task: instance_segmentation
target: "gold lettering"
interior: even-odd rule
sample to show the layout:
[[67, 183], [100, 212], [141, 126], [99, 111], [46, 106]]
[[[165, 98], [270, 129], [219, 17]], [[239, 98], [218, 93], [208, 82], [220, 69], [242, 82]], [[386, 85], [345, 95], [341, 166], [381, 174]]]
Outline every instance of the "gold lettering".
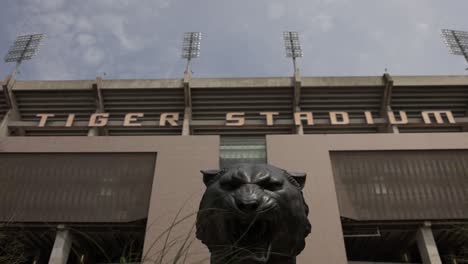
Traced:
[[455, 124], [456, 122], [453, 115], [451, 111], [447, 110], [443, 110], [441, 111], [423, 111], [422, 114], [423, 119], [425, 124], [431, 124], [432, 122], [430, 115], [433, 115], [435, 118], [437, 124], [444, 124], [444, 120], [442, 114], [445, 114], [450, 124]]
[[46, 123], [48, 118], [50, 117], [54, 117], [56, 115], [54, 114], [36, 114], [36, 117], [40, 117], [41, 118], [39, 122], [38, 127], [44, 127]]
[[279, 115], [279, 113], [277, 112], [260, 112], [260, 116], [261, 115], [266, 117], [267, 126], [272, 126], [274, 125], [274, 121], [273, 116]]
[[307, 121], [307, 125], [314, 125], [313, 119], [313, 115], [312, 112], [295, 112], [294, 115], [294, 119], [296, 127], [301, 125], [303, 120], [305, 120]]
[[393, 111], [388, 111], [387, 113], [390, 124], [394, 125], [407, 124], [408, 124], [408, 120], [407, 115], [405, 111], [399, 111], [399, 112], [401, 119], [402, 120], [396, 120], [396, 119], [395, 115]]
[[72, 127], [73, 123], [74, 123], [75, 115], [76, 114], [69, 114], [66, 121], [65, 127]]
[[138, 121], [137, 118], [141, 118], [144, 117], [144, 113], [129, 113], [125, 115], [123, 126], [126, 127], [140, 127], [143, 125], [140, 123], [133, 123]]
[[245, 113], [241, 112], [232, 112], [226, 114], [226, 126], [243, 126], [245, 123], [245, 119], [244, 117]]
[[374, 120], [372, 114], [372, 112], [368, 111], [366, 111], [364, 112], [367, 124], [371, 125], [374, 124]]
[[102, 127], [106, 126], [108, 122], [109, 114], [107, 113], [96, 113], [91, 115], [88, 126], [91, 127]]
[[[329, 114], [332, 126], [333, 125], [346, 125], [350, 123], [349, 116], [347, 112], [330, 112]], [[338, 120], [338, 117], [339, 115], [341, 120]]]
[[178, 126], [179, 114], [180, 113], [162, 113], [160, 119], [159, 125], [162, 127], [166, 126], [166, 124], [169, 124], [171, 126]]

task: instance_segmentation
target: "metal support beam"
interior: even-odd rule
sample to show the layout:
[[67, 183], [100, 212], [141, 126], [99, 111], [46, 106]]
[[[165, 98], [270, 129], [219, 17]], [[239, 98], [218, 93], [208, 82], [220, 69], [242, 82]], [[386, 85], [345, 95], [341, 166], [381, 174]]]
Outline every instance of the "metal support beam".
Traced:
[[102, 79], [101, 77], [97, 77], [96, 79], [96, 83], [92, 86], [95, 90], [97, 102], [97, 109], [100, 113], [104, 112], [104, 103], [101, 89], [102, 87]]
[[[96, 113], [103, 113], [105, 112], [104, 103], [102, 92], [102, 79], [101, 77], [97, 77], [95, 82], [92, 87], [94, 91], [96, 100]], [[107, 136], [109, 135], [108, 130], [107, 128], [91, 128], [88, 132], [88, 136], [98, 136], [100, 135]]]
[[426, 222], [423, 227], [420, 228], [417, 233], [417, 243], [423, 263], [424, 264], [442, 264], [442, 263], [437, 247], [433, 234], [430, 223]]
[[0, 125], [0, 137], [8, 137], [9, 135], [9, 131], [8, 124], [11, 114], [12, 110], [11, 109], [11, 103], [9, 99], [9, 95], [7, 85], [9, 81], [10, 78], [12, 77], [8, 78], [7, 79], [4, 83], [2, 81], [1, 87], [3, 94], [4, 92], [4, 98], [5, 96], [7, 106], [9, 109], [5, 114], [2, 119]]
[[[302, 123], [298, 125], [295, 125], [295, 131], [297, 135], [304, 135], [304, 126]], [[300, 112], [300, 107], [297, 107], [295, 110], [295, 112]]]
[[393, 86], [394, 82], [391, 76], [387, 73], [386, 72], [383, 76], [384, 90], [383, 96], [382, 97], [380, 111], [380, 115], [381, 117], [386, 116], [387, 111], [390, 106], [391, 108], [392, 98]]
[[[302, 82], [299, 69], [295, 68], [294, 77], [293, 76], [294, 87], [293, 108], [293, 112], [300, 112], [301, 110], [300, 106], [301, 94], [302, 86]], [[300, 135], [304, 135], [304, 129], [302, 124], [298, 125], [300, 126], [295, 126], [295, 130], [296, 134]]]
[[191, 88], [190, 84], [191, 78], [191, 73], [190, 71], [186, 71], [184, 75], [183, 85], [184, 87], [184, 97], [185, 107], [183, 124], [182, 133], [183, 136], [187, 136], [191, 134], [191, 130], [190, 125], [192, 114], [192, 107]]
[[[379, 116], [380, 118], [384, 118], [388, 120], [387, 113], [388, 111], [392, 111], [391, 104], [392, 106], [392, 98], [394, 82], [392, 77], [387, 73], [385, 73], [382, 78], [384, 87], [384, 92], [382, 96], [380, 109]], [[382, 127], [378, 127], [378, 132], [383, 133], [390, 133], [399, 134], [399, 132], [398, 127], [394, 125], [390, 125], [389, 121], [386, 126]]]
[[8, 110], [4, 117], [2, 119], [0, 125], [0, 137], [8, 137], [9, 135], [9, 129], [8, 125], [10, 118], [12, 110]]
[[[462, 131], [464, 132], [468, 132], [468, 125], [464, 125], [466, 126], [462, 126]], [[468, 117], [468, 101], [467, 104], [465, 111], [465, 117]], [[464, 83], [464, 86], [467, 86], [468, 88], [468, 80], [465, 85]], [[467, 61], [468, 63], [468, 60]]]
[[63, 225], [59, 225], [58, 228], [55, 240], [49, 261], [48, 263], [51, 264], [66, 264], [68, 260], [69, 254], [71, 250], [72, 242], [72, 237], [69, 231]]
[[294, 84], [294, 90], [293, 107], [293, 111], [294, 111], [299, 108], [300, 110], [301, 91], [302, 86], [302, 82], [299, 70], [297, 70], [294, 74], [294, 80], [293, 78]]
[[[21, 116], [19, 110], [13, 90], [14, 84], [17, 82], [13, 75], [9, 75], [4, 83], [2, 88], [6, 99], [7, 104], [10, 110], [9, 110], [3, 119], [0, 134], [1, 132], [1, 136], [9, 136], [10, 134], [8, 123], [11, 121], [21, 121]], [[24, 136], [25, 134], [24, 129], [18, 128], [16, 131], [18, 136]]]
[[187, 136], [191, 135], [191, 129], [190, 125], [192, 112], [191, 107], [185, 107], [183, 124], [182, 131], [182, 136]]

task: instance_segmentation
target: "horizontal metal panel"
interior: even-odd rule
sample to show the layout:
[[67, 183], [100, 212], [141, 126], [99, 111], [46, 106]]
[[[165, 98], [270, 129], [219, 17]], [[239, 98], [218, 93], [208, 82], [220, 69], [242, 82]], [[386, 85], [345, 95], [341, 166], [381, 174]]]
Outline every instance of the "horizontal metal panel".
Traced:
[[280, 112], [276, 119], [291, 119], [292, 115], [293, 87], [288, 87], [271, 89], [269, 88], [254, 88], [244, 87], [242, 88], [202, 88], [192, 89], [192, 118], [195, 120], [222, 120], [226, 118], [226, 112], [244, 112], [246, 118], [258, 120], [266, 118], [258, 113], [260, 112]]
[[129, 222], [142, 219], [147, 217], [155, 164], [155, 153], [9, 153], [0, 155], [0, 221], [5, 222], [110, 222]]
[[181, 135], [182, 131], [182, 127], [178, 126], [180, 127], [170, 127], [148, 128], [142, 128], [138, 127], [122, 128], [108, 129], [109, 135], [112, 136], [134, 136], [155, 135]]
[[180, 113], [179, 120], [183, 120], [184, 108], [184, 92], [182, 88], [176, 88], [166, 89], [160, 88], [162, 89], [108, 89], [102, 90], [104, 105], [104, 111], [110, 114], [110, 120], [122, 120], [127, 113], [144, 113], [144, 118], [137, 118], [140, 120], [159, 120], [161, 113], [170, 112]]
[[370, 111], [376, 114], [380, 111], [383, 94], [384, 90], [383, 86], [357, 87], [330, 87], [302, 87], [300, 105], [302, 111], [314, 112], [314, 118], [321, 119], [329, 118], [329, 111], [343, 111], [349, 113], [350, 118], [364, 118], [364, 111]]
[[468, 86], [457, 86], [449, 87], [445, 86], [419, 87], [397, 86], [393, 88], [392, 97], [392, 109], [396, 111], [407, 111], [408, 117], [421, 117], [421, 111], [430, 110], [451, 110], [454, 116], [458, 117], [465, 116], [468, 105]]
[[203, 128], [193, 128], [192, 130], [194, 135], [234, 135], [232, 136], [241, 135], [260, 135], [283, 134], [294, 134], [294, 129], [291, 125], [291, 128], [281, 127], [260, 127], [256, 128], [240, 127], [235, 128], [231, 127]]
[[408, 127], [400, 126], [398, 129], [400, 133], [434, 133], [453, 132], [461, 132], [464, 130], [460, 127], [447, 127], [449, 126], [441, 127]]
[[[183, 81], [179, 79], [157, 80], [124, 80], [52, 81], [17, 81], [13, 89], [21, 116], [21, 121], [38, 121], [37, 113], [52, 113], [57, 116], [49, 119], [49, 124], [55, 120], [64, 121], [69, 113], [76, 114], [76, 122], [89, 120], [89, 116], [98, 109], [97, 92], [92, 87], [100, 84], [104, 106], [102, 110], [110, 114], [110, 121], [122, 121], [125, 114], [142, 112], [145, 116], [138, 120], [158, 122], [161, 114], [165, 112], [179, 112], [179, 121], [183, 120], [185, 109], [185, 98], [191, 98], [192, 108], [192, 121], [224, 121], [228, 112], [244, 112], [247, 121], [266, 121], [260, 112], [280, 112], [274, 119], [278, 121], [293, 121], [294, 78], [286, 78], [222, 78], [194, 79], [190, 81], [191, 95], [184, 95]], [[371, 111], [375, 118], [379, 117], [383, 102], [385, 83], [381, 76], [375, 77], [302, 77], [299, 104], [301, 111], [314, 112], [314, 122], [329, 121], [329, 111], [340, 111], [347, 112], [352, 120], [364, 119], [364, 111]], [[468, 106], [468, 87], [463, 76], [430, 76], [428, 77], [394, 77], [395, 82], [392, 90], [391, 105], [393, 110], [407, 111], [408, 117], [421, 119], [421, 110], [451, 110], [456, 118], [466, 117]], [[238, 132], [244, 134], [288, 134], [295, 133], [295, 127], [251, 127], [240, 130], [229, 128], [214, 128], [206, 125], [191, 127], [195, 134], [234, 134]], [[169, 130], [164, 129], [112, 128], [111, 135], [171, 135], [179, 134], [179, 129]], [[349, 133], [378, 133], [374, 127], [364, 127], [340, 127], [328, 129], [305, 129], [306, 134]], [[60, 136], [65, 135], [85, 135], [84, 130], [77, 129], [65, 130], [48, 128], [26, 131], [26, 135]], [[449, 127], [436, 127], [406, 128], [402, 126], [400, 133], [428, 132], [459, 132], [461, 128]], [[0, 94], [0, 118], [4, 116], [8, 109], [4, 94]]]
[[362, 134], [373, 133], [377, 133], [377, 128], [375, 127], [368, 127], [362, 126], [364, 127], [338, 127], [322, 128], [304, 127], [304, 133], [307, 134]]
[[416, 150], [412, 151], [361, 151], [331, 152], [331, 158], [340, 208], [342, 216], [362, 220], [433, 220], [468, 219], [468, 150], [435, 150], [423, 151]]
[[89, 90], [48, 90], [36, 91], [18, 90], [14, 91], [15, 97], [22, 120], [31, 121], [40, 120], [35, 114], [42, 113], [46, 113], [55, 114], [54, 120], [65, 120], [69, 114], [76, 114], [75, 120], [87, 120], [91, 114], [96, 112], [96, 97], [92, 90], [88, 89]]
[[72, 128], [64, 129], [48, 129], [41, 128], [37, 129], [27, 129], [23, 132], [25, 132], [25, 136], [87, 136], [88, 134], [89, 129], [70, 129]]

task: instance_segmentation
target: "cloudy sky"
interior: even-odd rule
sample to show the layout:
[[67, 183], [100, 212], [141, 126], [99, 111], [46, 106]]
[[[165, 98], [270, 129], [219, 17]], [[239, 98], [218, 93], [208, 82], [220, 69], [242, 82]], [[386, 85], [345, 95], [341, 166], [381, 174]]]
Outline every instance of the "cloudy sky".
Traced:
[[[183, 32], [200, 30], [203, 34], [201, 58], [194, 60], [193, 69], [195, 77], [237, 77], [290, 76], [292, 72], [291, 62], [285, 57], [281, 33], [286, 30], [300, 31], [304, 54], [299, 64], [303, 76], [358, 76], [381, 75], [386, 70], [393, 75], [449, 75], [466, 74], [464, 58], [450, 55], [440, 37], [440, 28], [468, 30], [468, 0], [238, 0], [10, 0], [2, 0], [0, 12], [0, 51], [4, 55], [17, 34], [42, 32], [48, 35], [37, 57], [23, 65], [18, 79], [93, 79], [99, 75], [109, 79], [158, 78], [181, 78], [184, 70], [184, 62], [180, 57], [180, 49]], [[11, 70], [13, 65], [1, 63], [0, 78], [4, 78]]]

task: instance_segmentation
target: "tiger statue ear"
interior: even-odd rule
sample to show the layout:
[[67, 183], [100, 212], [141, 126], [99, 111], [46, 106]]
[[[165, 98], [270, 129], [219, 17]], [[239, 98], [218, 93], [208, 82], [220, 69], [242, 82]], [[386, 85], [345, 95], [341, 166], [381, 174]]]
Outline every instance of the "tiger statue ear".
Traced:
[[303, 172], [288, 172], [290, 171], [286, 172], [298, 183], [301, 190], [303, 189], [305, 185], [306, 179], [307, 174]]
[[206, 187], [208, 187], [219, 174], [220, 174], [221, 170], [211, 169], [213, 170], [203, 170], [199, 171], [203, 174], [203, 181]]

